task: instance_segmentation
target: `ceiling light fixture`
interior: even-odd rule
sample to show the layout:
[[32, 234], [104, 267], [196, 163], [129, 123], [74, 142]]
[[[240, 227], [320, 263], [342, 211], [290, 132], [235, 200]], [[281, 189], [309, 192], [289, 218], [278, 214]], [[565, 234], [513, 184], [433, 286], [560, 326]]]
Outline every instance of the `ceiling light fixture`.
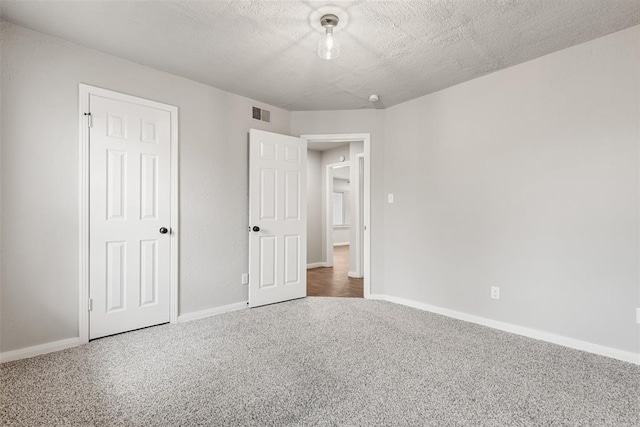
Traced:
[[325, 29], [325, 33], [321, 37], [318, 44], [318, 54], [321, 58], [329, 60], [336, 58], [340, 55], [340, 44], [333, 34], [333, 29], [337, 26], [339, 19], [335, 14], [327, 14], [321, 17], [320, 22], [321, 26]]

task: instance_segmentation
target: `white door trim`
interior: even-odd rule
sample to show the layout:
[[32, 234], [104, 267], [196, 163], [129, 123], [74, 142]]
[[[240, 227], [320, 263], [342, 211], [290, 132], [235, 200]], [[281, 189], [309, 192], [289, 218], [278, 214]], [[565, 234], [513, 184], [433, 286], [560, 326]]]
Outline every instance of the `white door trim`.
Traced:
[[364, 225], [363, 223], [364, 233], [364, 298], [371, 298], [371, 249], [370, 245], [371, 227], [371, 167], [371, 138], [370, 133], [356, 133], [352, 134], [309, 134], [300, 136], [308, 141], [313, 141], [354, 142], [363, 141], [364, 145], [364, 164], [365, 168], [364, 175]]
[[[355, 157], [355, 185], [358, 190], [358, 199], [355, 204], [356, 218], [356, 251], [356, 268], [355, 275], [359, 278], [363, 277], [363, 256], [364, 246], [362, 228], [364, 206], [361, 206], [360, 202], [365, 200], [364, 193], [364, 186], [360, 177], [360, 160], [362, 159], [364, 171], [364, 161], [365, 157], [364, 153], [358, 153]], [[362, 194], [360, 194], [361, 188], [362, 187]]]
[[178, 122], [178, 108], [173, 106], [100, 88], [80, 83], [79, 88], [79, 108], [78, 112], [79, 124], [79, 211], [80, 215], [79, 250], [79, 344], [86, 344], [89, 340], [89, 309], [88, 305], [89, 289], [89, 143], [89, 124], [90, 116], [84, 116], [89, 110], [89, 96], [94, 95], [168, 111], [171, 117], [171, 183], [170, 196], [171, 214], [170, 225], [171, 229], [170, 238], [170, 323], [177, 323], [178, 319], [179, 241], [179, 208], [178, 203], [179, 199]]

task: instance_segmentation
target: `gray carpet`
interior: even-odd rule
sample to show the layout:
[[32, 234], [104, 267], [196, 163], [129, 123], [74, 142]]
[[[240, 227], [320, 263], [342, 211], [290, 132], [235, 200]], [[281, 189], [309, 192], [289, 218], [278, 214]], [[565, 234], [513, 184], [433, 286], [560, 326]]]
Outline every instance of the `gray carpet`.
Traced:
[[311, 298], [286, 303], [231, 313], [178, 325], [164, 325], [95, 341], [85, 346], [1, 365], [0, 417], [4, 425], [97, 425], [101, 426], [142, 425], [319, 425], [522, 426], [597, 426], [640, 426], [640, 367], [385, 302], [356, 299]]

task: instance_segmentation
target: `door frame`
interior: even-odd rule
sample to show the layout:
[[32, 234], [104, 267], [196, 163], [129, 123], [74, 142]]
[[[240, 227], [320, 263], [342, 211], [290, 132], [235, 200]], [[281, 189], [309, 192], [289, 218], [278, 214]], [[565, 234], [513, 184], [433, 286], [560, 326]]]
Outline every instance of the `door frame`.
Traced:
[[81, 83], [79, 83], [79, 107], [78, 112], [79, 134], [79, 216], [80, 220], [79, 239], [79, 340], [81, 345], [89, 342], [89, 243], [90, 234], [89, 213], [89, 179], [90, 175], [89, 160], [89, 121], [92, 117], [84, 115], [89, 111], [89, 100], [91, 95], [137, 104], [170, 112], [170, 124], [171, 128], [170, 141], [170, 210], [170, 323], [177, 323], [178, 318], [179, 244], [179, 187], [178, 134], [178, 107]]
[[[364, 201], [366, 200], [364, 188], [365, 158], [365, 153], [358, 153], [355, 157], [356, 168], [355, 169], [355, 185], [358, 189], [358, 199], [355, 206], [356, 212], [356, 223], [358, 226], [356, 229], [356, 241], [360, 248], [357, 254], [356, 265], [356, 269], [355, 273], [357, 278], [360, 278], [364, 276], [364, 268], [363, 264], [364, 256], [364, 242], [361, 224], [364, 222]], [[361, 168], [361, 161], [362, 163], [362, 167], [363, 177], [360, 176]]]
[[[364, 298], [371, 298], [371, 292], [371, 228], [371, 137], [370, 133], [346, 133], [344, 134], [307, 134], [300, 136], [308, 141], [314, 141], [349, 142], [363, 142], [364, 148], [364, 213], [363, 217], [364, 221], [360, 228], [364, 233], [363, 255], [364, 263], [363, 270], [364, 294]], [[330, 222], [329, 218], [325, 218], [326, 224]], [[349, 163], [353, 163], [352, 158]]]

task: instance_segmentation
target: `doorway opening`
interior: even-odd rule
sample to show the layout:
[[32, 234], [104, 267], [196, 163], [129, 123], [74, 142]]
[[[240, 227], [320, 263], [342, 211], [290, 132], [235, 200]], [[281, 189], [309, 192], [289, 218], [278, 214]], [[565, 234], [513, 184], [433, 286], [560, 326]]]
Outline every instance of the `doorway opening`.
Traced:
[[339, 135], [302, 135], [307, 141], [307, 237], [307, 296], [357, 297], [368, 297], [370, 293], [369, 266], [369, 203], [370, 185], [368, 169], [370, 135], [366, 134], [343, 134]]

